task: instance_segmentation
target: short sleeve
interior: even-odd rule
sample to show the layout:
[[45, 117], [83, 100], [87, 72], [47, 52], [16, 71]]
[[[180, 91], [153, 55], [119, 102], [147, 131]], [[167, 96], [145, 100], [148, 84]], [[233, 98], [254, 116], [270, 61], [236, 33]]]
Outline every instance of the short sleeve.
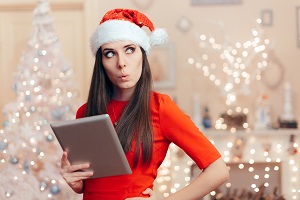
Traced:
[[163, 95], [160, 99], [159, 105], [160, 121], [160, 125], [162, 129], [162, 134], [169, 140], [178, 146], [185, 151], [190, 158], [192, 158], [199, 168], [203, 169], [222, 156], [215, 147], [203, 134], [195, 125], [188, 115], [184, 114], [172, 99], [166, 95]]

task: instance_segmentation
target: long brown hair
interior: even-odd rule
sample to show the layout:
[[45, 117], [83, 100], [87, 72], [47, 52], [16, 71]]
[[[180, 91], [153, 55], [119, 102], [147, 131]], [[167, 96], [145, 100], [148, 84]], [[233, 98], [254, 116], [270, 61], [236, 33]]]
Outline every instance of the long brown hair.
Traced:
[[[144, 164], [150, 164], [152, 157], [152, 150], [153, 146], [152, 129], [150, 105], [150, 101], [152, 89], [152, 79], [150, 67], [145, 51], [141, 48], [143, 60], [143, 63], [141, 76], [137, 84], [133, 95], [124, 110], [118, 122], [116, 129], [119, 139], [125, 153], [131, 150], [133, 141], [136, 141], [136, 148], [134, 154], [134, 167], [138, 164], [140, 151], [142, 151], [142, 160]], [[100, 47], [97, 52], [90, 87], [85, 114], [86, 117], [107, 113], [107, 108], [113, 93], [113, 87], [112, 83], [108, 77], [102, 63], [102, 52]]]

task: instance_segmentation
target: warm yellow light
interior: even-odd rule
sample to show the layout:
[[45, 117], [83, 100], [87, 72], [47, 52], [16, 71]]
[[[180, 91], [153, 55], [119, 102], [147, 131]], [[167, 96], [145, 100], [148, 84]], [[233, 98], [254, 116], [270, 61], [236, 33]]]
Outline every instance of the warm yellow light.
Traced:
[[194, 62], [195, 62], [193, 58], [189, 58], [188, 60], [188, 64], [194, 64]]
[[265, 178], [267, 179], [271, 176], [269, 174], [265, 174], [264, 177]]
[[238, 167], [239, 169], [243, 169], [244, 168], [244, 164], [239, 164]]

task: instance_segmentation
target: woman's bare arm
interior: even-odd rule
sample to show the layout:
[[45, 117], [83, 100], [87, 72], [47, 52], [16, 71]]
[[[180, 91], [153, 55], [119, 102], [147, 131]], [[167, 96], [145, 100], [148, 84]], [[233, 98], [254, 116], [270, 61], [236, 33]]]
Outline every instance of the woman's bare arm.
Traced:
[[198, 200], [198, 199], [203, 197], [213, 190], [215, 189], [228, 180], [229, 176], [229, 173], [228, 168], [222, 158], [219, 158], [202, 171], [189, 185], [183, 188], [177, 192], [171, 195], [167, 198], [164, 199], [167, 200]]

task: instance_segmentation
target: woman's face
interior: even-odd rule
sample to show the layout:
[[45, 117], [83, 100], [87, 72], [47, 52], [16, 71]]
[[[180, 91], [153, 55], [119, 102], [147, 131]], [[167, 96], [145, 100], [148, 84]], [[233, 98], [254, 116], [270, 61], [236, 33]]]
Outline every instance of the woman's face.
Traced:
[[109, 78], [114, 86], [115, 90], [129, 90], [134, 91], [136, 84], [139, 80], [141, 76], [143, 59], [142, 56], [142, 52], [139, 46], [130, 41], [118, 41], [116, 42], [112, 42], [102, 45], [101, 50], [102, 48], [102, 60], [104, 68]]

